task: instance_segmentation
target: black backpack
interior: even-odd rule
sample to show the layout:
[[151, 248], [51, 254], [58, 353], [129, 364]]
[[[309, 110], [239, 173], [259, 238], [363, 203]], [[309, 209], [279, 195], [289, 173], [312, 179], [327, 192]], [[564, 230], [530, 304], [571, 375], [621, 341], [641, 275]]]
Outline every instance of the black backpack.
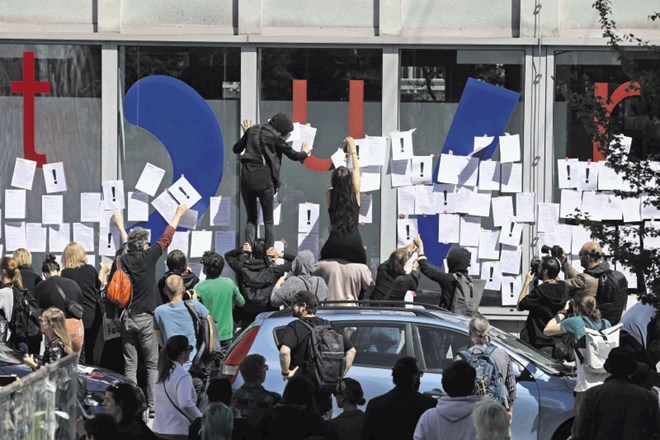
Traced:
[[310, 360], [308, 360], [306, 373], [310, 376], [314, 378], [319, 390], [326, 392], [334, 392], [342, 379], [345, 368], [345, 361], [344, 342], [343, 337], [333, 326], [328, 323], [313, 326], [301, 319], [300, 322], [310, 330], [309, 346]]
[[596, 300], [598, 307], [602, 314], [602, 317], [606, 319], [613, 325], [617, 324], [620, 320], [627, 302], [628, 292], [628, 284], [624, 275], [620, 272], [609, 269], [607, 269], [599, 278]]
[[269, 304], [271, 295], [275, 282], [272, 268], [262, 268], [256, 271], [248, 267], [244, 266], [240, 269], [240, 291], [245, 300], [244, 309], [249, 312], [260, 312], [265, 310]]
[[14, 298], [12, 316], [10, 323], [10, 328], [13, 340], [21, 340], [38, 336], [41, 334], [40, 322], [41, 310], [35, 297], [29, 290], [13, 287]]
[[470, 316], [477, 312], [482, 298], [485, 285], [484, 283], [475, 283], [470, 276], [458, 272], [452, 274], [455, 280], [451, 307], [451, 311], [459, 315]]

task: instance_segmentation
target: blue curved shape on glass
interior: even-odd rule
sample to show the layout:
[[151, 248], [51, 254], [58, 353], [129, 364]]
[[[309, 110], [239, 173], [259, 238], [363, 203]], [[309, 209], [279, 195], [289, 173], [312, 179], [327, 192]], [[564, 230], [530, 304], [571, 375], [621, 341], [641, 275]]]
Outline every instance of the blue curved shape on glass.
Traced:
[[[221, 128], [217, 118], [208, 104], [201, 95], [183, 81], [167, 76], [154, 75], [142, 78], [130, 87], [124, 98], [124, 116], [128, 122], [146, 130], [160, 140], [167, 150], [171, 158], [173, 166], [173, 182], [183, 174], [203, 198], [193, 207], [199, 214], [200, 219], [209, 207], [209, 197], [214, 197], [222, 179], [224, 164], [224, 146]], [[167, 223], [158, 212], [154, 210], [149, 217], [149, 221], [132, 225], [147, 228], [159, 234], [166, 227]]]
[[[497, 136], [504, 134], [506, 126], [520, 98], [521, 94], [474, 79], [469, 77], [441, 152], [446, 153], [450, 150], [456, 155], [468, 155], [472, 150], [475, 136], [482, 136], [486, 134], [490, 136], [496, 136], [492, 144], [479, 154], [480, 159], [486, 159], [491, 158], [498, 142]], [[418, 218], [418, 229], [424, 243], [425, 256], [433, 263], [440, 266], [452, 245], [438, 242], [438, 214]], [[439, 160], [433, 172], [433, 181], [436, 182], [439, 166]]]

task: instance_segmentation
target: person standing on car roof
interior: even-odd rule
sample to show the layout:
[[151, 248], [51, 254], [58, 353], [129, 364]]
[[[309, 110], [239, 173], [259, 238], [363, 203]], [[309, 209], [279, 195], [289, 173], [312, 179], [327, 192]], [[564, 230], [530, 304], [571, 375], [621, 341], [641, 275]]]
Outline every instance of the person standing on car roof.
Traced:
[[[319, 390], [314, 370], [315, 364], [312, 358], [313, 354], [310, 350], [311, 344], [311, 332], [308, 326], [315, 327], [321, 325], [331, 325], [330, 322], [316, 316], [318, 300], [314, 293], [307, 291], [297, 292], [292, 308], [293, 314], [297, 319], [289, 323], [284, 329], [281, 336], [279, 349], [280, 353], [280, 363], [283, 379], [287, 380], [293, 377], [299, 372], [313, 381], [316, 387], [314, 395], [318, 412], [326, 420], [330, 420], [332, 416], [332, 408], [331, 393]], [[345, 367], [343, 375], [348, 372], [352, 364], [356, 351], [348, 338], [344, 334], [343, 338], [345, 357]]]

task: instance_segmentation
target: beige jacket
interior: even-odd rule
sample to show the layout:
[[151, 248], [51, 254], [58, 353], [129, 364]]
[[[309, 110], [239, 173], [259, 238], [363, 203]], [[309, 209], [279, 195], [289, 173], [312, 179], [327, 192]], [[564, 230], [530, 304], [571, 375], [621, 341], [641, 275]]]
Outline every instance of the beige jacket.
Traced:
[[562, 270], [565, 274], [565, 282], [569, 289], [570, 290], [584, 290], [591, 295], [596, 296], [598, 287], [599, 280], [591, 275], [584, 273], [578, 273], [572, 265], [568, 262], [563, 264]]

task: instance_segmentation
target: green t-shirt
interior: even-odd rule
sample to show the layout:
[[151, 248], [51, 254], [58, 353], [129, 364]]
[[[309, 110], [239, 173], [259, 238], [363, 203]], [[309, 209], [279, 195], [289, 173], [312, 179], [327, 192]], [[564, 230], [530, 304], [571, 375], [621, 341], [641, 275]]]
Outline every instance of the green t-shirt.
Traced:
[[223, 277], [219, 277], [214, 279], [206, 279], [195, 286], [195, 290], [199, 298], [208, 309], [210, 314], [214, 318], [218, 325], [219, 337], [221, 341], [231, 339], [233, 335], [233, 309], [234, 305], [243, 306], [245, 301], [234, 281], [229, 278]]

